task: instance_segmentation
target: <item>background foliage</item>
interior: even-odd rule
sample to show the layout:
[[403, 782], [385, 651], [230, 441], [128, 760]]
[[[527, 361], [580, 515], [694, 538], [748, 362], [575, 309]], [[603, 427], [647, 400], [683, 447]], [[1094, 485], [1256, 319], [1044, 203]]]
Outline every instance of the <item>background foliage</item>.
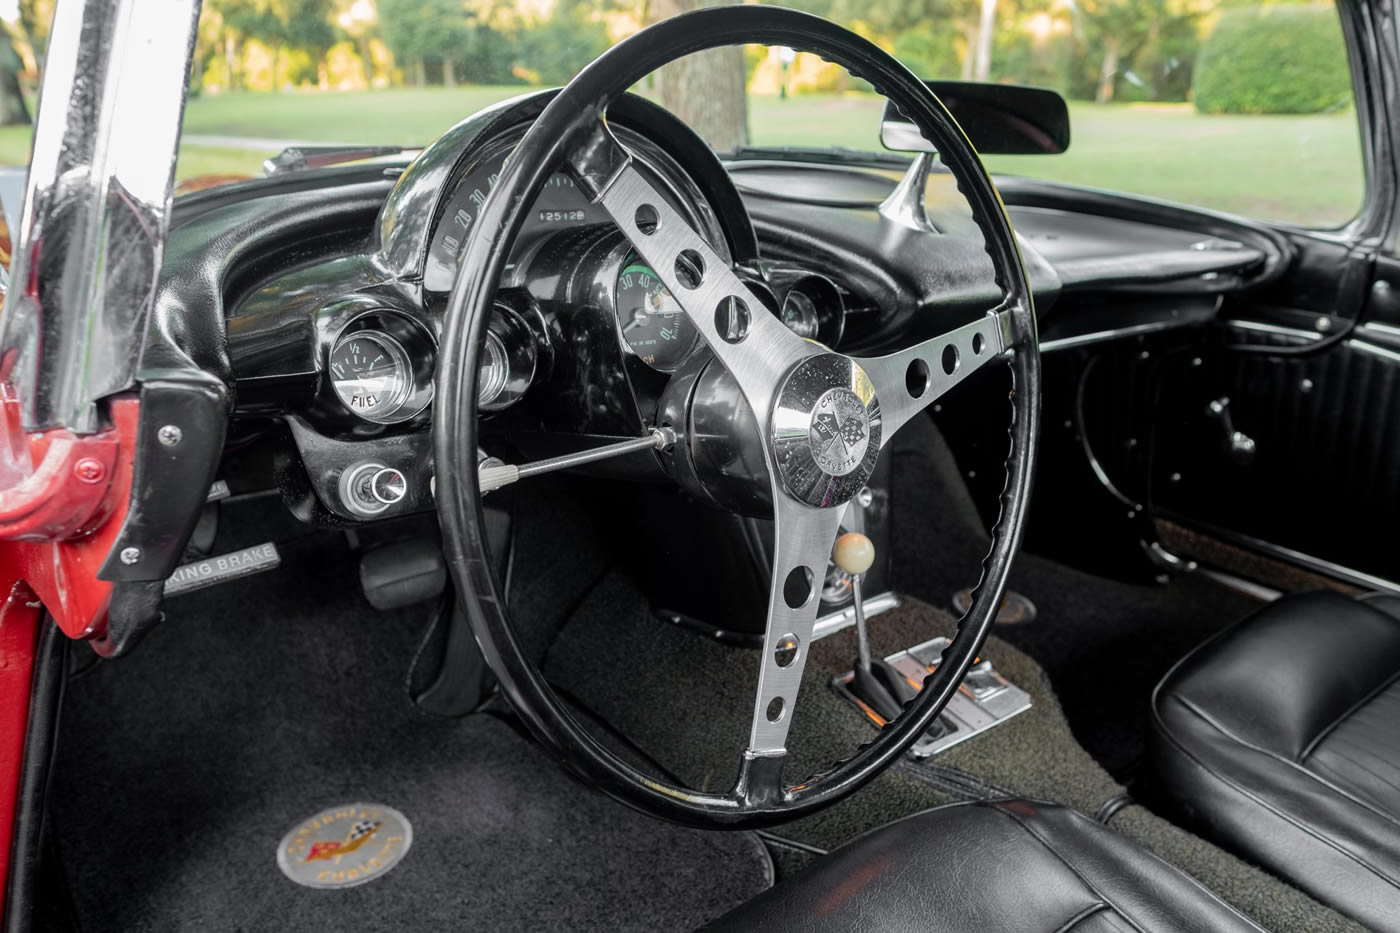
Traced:
[[1198, 112], [1214, 114], [1299, 114], [1316, 113], [1346, 106], [1352, 97], [1351, 80], [1345, 57], [1337, 55], [1343, 39], [1337, 14], [1330, 6], [1307, 5], [1239, 8], [1225, 11], [1200, 50], [1193, 85], [1193, 101]]

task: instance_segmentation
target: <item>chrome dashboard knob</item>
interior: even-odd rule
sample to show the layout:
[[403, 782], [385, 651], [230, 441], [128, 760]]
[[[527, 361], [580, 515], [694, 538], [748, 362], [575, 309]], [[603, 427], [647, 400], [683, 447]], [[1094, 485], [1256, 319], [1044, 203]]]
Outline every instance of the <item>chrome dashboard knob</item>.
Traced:
[[391, 506], [396, 504], [404, 498], [407, 492], [407, 480], [403, 473], [395, 469], [386, 467], [373, 474], [369, 483], [369, 490], [374, 499], [386, 506]]

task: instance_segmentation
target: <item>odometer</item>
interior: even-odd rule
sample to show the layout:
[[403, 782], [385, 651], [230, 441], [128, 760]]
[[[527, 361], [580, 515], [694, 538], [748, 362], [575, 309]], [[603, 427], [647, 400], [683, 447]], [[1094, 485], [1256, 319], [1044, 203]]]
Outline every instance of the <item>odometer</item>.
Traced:
[[652, 269], [633, 254], [629, 254], [619, 273], [615, 289], [616, 317], [624, 342], [642, 361], [652, 368], [664, 372], [674, 372], [690, 354], [696, 344], [698, 333], [692, 322]]
[[[493, 189], [510, 154], [508, 149], [488, 155], [459, 180], [450, 201], [441, 215], [430, 246], [423, 285], [430, 290], [445, 291], [451, 287], [459, 255], [487, 197]], [[602, 209], [592, 204], [569, 176], [561, 172], [551, 176], [528, 214], [520, 236], [522, 241], [556, 228], [579, 226], [605, 219]]]

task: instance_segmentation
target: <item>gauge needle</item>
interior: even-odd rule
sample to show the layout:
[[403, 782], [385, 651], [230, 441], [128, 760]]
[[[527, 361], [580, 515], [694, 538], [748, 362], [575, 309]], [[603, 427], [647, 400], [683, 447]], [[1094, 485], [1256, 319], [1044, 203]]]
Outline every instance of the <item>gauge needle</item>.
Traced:
[[632, 320], [622, 328], [625, 333], [646, 322], [647, 314], [645, 310], [639, 308], [634, 312]]

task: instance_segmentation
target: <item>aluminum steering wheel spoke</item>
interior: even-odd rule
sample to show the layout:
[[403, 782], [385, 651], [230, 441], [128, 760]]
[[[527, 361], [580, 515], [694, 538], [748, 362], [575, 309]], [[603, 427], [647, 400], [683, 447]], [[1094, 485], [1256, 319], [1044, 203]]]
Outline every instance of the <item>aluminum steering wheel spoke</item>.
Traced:
[[[768, 609], [759, 676], [752, 715], [751, 731], [738, 793], [748, 799], [780, 795], [781, 762], [786, 756], [786, 741], [796, 707], [817, 614], [824, 575], [844, 510], [837, 508], [815, 508], [778, 494], [775, 498], [774, 549]], [[773, 767], [753, 767], [756, 762], [770, 762]]]
[[1011, 317], [1014, 307], [1005, 302], [983, 317], [919, 343], [905, 350], [883, 356], [854, 359], [870, 378], [880, 405], [882, 428], [881, 444], [886, 446], [903, 425], [989, 361], [1000, 357], [1013, 346]]
[[802, 360], [820, 353], [821, 349], [790, 332], [734, 273], [730, 266], [636, 168], [630, 155], [600, 120], [585, 143], [576, 149], [568, 164], [582, 190], [605, 211], [663, 283], [722, 364], [731, 372], [760, 422], [765, 421], [786, 373]]

